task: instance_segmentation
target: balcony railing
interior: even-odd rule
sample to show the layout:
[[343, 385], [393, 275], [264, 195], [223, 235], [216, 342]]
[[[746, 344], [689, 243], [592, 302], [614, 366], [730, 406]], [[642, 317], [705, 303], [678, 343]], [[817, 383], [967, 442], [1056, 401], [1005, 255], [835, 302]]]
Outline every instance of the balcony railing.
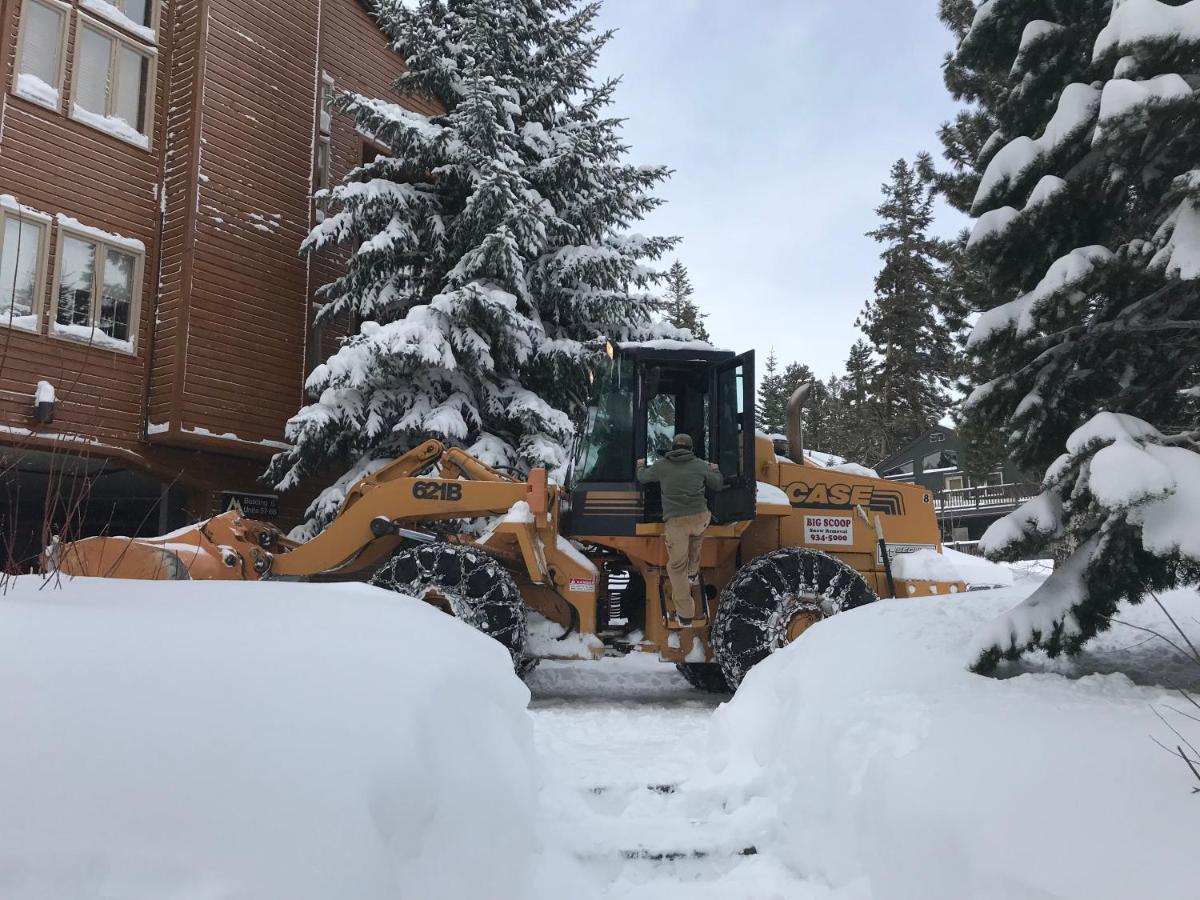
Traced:
[[1037, 484], [1013, 484], [993, 485], [943, 491], [935, 495], [935, 507], [938, 515], [949, 515], [976, 512], [999, 512], [1010, 511], [1022, 503], [1040, 493], [1040, 488]]

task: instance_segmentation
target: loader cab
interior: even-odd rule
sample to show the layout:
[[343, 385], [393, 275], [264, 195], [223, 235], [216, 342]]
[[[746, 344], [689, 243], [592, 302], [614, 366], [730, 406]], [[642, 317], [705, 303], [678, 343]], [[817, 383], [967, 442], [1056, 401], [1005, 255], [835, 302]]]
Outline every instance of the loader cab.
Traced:
[[608, 356], [593, 374], [592, 400], [574, 464], [569, 529], [573, 535], [632, 536], [640, 523], [661, 521], [661, 499], [656, 484], [644, 487], [636, 481], [636, 459], [646, 458], [651, 465], [667, 453], [679, 432], [691, 435], [696, 456], [717, 464], [726, 479], [727, 489], [709, 496], [714, 522], [727, 523], [752, 519], [755, 514], [756, 484], [754, 476], [754, 353], [738, 355], [725, 351], [691, 349], [687, 344], [664, 342], [610, 346]]

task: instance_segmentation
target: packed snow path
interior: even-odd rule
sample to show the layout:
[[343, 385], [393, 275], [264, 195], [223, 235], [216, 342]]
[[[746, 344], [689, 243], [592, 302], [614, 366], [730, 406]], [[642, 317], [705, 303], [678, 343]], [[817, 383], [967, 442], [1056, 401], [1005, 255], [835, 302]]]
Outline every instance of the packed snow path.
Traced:
[[772, 804], [764, 797], [734, 802], [704, 783], [708, 720], [723, 698], [694, 690], [669, 666], [637, 656], [589, 663], [545, 663], [529, 678], [537, 747], [546, 767], [543, 797], [546, 831], [580, 862], [604, 898], [627, 900], [718, 900], [803, 900], [828, 894], [809, 885], [759, 849], [775, 819]]

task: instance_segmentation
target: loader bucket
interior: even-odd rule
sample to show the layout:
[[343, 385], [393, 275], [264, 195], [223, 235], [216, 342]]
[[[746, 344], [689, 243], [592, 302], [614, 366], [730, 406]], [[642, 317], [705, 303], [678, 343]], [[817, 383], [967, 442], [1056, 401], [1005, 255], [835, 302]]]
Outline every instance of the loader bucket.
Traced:
[[96, 537], [67, 544], [55, 570], [67, 575], [146, 580], [187, 580], [191, 577], [187, 566], [178, 553], [173, 550], [127, 538]]
[[273, 527], [249, 520], [231, 512], [160, 538], [96, 537], [63, 544], [47, 550], [43, 566], [46, 571], [69, 575], [144, 580], [256, 580], [269, 569], [267, 547], [277, 547], [281, 538]]

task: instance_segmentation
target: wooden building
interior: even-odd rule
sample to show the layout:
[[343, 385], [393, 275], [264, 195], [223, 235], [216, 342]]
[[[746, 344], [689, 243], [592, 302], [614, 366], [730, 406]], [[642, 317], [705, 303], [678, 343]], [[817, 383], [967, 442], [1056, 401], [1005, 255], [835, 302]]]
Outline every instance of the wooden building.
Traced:
[[[4, 92], [0, 98], [0, 471], [8, 507], [0, 510], [0, 531], [11, 543], [16, 530], [36, 544], [43, 519], [63, 516], [34, 494], [66, 478], [82, 498], [75, 532], [151, 533], [222, 510], [239, 494], [269, 494], [259, 480], [270, 457], [282, 447], [285, 421], [303, 404], [303, 380], [320, 352], [311, 330], [316, 288], [338, 274], [339, 258], [302, 258], [298, 248], [320, 214], [310, 197], [378, 151], [331, 102], [342, 89], [390, 99], [425, 113], [436, 111], [423, 102], [398, 97], [391, 86], [403, 67], [362, 1], [342, 0], [0, 0]], [[42, 381], [54, 390], [53, 421], [38, 421], [34, 395]], [[296, 515], [309, 497], [285, 497], [284, 514]]]
[[881, 477], [891, 480], [919, 484], [929, 489], [934, 494], [936, 510], [944, 541], [964, 551], [973, 551], [985, 531], [993, 522], [1012, 512], [1022, 503], [1039, 493], [1039, 487], [1007, 461], [986, 474], [973, 476], [967, 449], [953, 429], [939, 425], [880, 463], [877, 469]]

